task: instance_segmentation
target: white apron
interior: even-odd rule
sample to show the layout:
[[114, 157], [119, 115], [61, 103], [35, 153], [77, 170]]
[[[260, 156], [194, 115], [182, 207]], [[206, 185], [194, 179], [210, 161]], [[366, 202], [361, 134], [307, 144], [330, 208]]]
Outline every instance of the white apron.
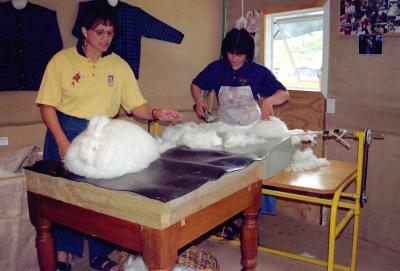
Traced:
[[218, 96], [219, 103], [218, 114], [218, 119], [221, 121], [229, 124], [245, 126], [249, 125], [260, 119], [261, 115], [261, 111], [256, 101], [253, 96], [250, 86], [241, 86], [237, 87], [221, 86]]

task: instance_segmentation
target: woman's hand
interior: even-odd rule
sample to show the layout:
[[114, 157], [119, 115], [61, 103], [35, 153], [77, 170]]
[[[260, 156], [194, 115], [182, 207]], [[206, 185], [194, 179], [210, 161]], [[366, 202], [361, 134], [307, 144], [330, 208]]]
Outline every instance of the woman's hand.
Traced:
[[56, 113], [56, 109], [52, 106], [41, 104], [40, 106], [40, 110], [42, 118], [48, 129], [49, 129], [53, 136], [57, 144], [59, 152], [60, 159], [63, 160], [70, 143], [68, 139], [62, 129], [58, 120], [57, 114]]
[[271, 116], [274, 116], [273, 105], [271, 101], [267, 98], [265, 98], [261, 103], [261, 120], [269, 120]]
[[183, 118], [182, 114], [177, 111], [170, 109], [153, 109], [152, 111], [152, 115], [154, 119], [162, 121], [175, 122], [180, 122], [182, 119]]
[[63, 160], [67, 151], [68, 147], [69, 149], [70, 142], [67, 140], [63, 140], [59, 142], [57, 142], [59, 153], [60, 159]]
[[199, 87], [192, 83], [191, 86], [191, 93], [193, 98], [195, 102], [195, 104], [193, 107], [194, 110], [199, 118], [204, 119], [205, 119], [205, 112], [208, 108], [206, 101], [204, 99], [203, 95], [203, 91]]
[[207, 103], [203, 100], [199, 100], [195, 102], [194, 109], [198, 117], [204, 119], [205, 117], [205, 111], [209, 109], [208, 108]]
[[264, 97], [264, 96], [260, 98], [261, 118], [263, 120], [269, 120], [271, 116], [274, 116], [273, 106], [276, 105], [280, 105], [288, 101], [289, 99], [289, 95], [288, 91], [284, 90], [279, 90], [273, 95], [268, 97]]
[[131, 112], [133, 115], [139, 118], [147, 120], [158, 120], [172, 122], [178, 122], [182, 120], [182, 114], [175, 110], [169, 109], [163, 109], [153, 108], [151, 107], [147, 104], [143, 104], [139, 106], [132, 109]]

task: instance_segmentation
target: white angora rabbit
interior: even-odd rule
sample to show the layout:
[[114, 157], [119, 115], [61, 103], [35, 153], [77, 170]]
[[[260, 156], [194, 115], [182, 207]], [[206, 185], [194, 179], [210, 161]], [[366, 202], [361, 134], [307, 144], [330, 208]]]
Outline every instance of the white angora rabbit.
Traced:
[[64, 161], [65, 167], [70, 171], [78, 175], [91, 178], [114, 178], [125, 174], [139, 171], [149, 166], [150, 163], [159, 157], [159, 149], [158, 145], [153, 137], [143, 129], [134, 123], [122, 120], [117, 120], [102, 116], [98, 116], [91, 119], [86, 130], [76, 137], [72, 142], [66, 153]]

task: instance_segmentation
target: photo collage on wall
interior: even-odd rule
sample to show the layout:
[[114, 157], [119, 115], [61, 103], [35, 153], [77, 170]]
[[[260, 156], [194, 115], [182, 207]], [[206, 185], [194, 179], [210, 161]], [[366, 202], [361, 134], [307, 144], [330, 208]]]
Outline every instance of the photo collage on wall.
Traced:
[[340, 0], [340, 34], [344, 36], [351, 35], [355, 35], [359, 36], [359, 50], [360, 54], [382, 54], [383, 34], [400, 34], [400, 0]]

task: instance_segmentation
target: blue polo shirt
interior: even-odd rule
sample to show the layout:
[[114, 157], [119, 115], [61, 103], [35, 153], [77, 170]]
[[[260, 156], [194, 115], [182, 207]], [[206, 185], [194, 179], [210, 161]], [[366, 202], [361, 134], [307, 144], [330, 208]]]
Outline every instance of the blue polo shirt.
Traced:
[[223, 59], [212, 62], [204, 70], [200, 72], [192, 82], [194, 84], [203, 90], [207, 91], [214, 90], [218, 93], [221, 86], [230, 86], [234, 87], [241, 86], [250, 86], [252, 90], [255, 100], [258, 101], [261, 95], [268, 97], [273, 95], [279, 90], [287, 90], [275, 77], [271, 71], [264, 66], [254, 62], [245, 62], [242, 67], [235, 71], [231, 66], [228, 60]]

